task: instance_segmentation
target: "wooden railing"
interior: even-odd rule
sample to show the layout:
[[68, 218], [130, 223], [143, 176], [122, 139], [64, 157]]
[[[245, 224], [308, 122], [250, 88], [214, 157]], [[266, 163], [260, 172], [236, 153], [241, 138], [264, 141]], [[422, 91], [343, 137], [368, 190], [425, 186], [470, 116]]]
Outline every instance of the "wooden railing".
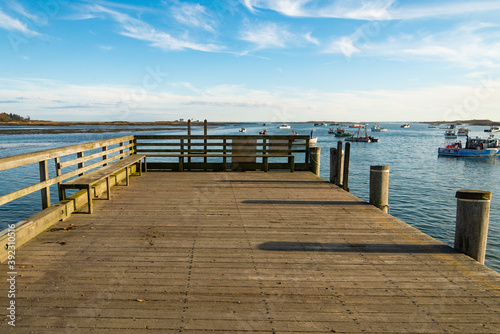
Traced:
[[[42, 208], [46, 208], [51, 205], [50, 192], [50, 186], [60, 183], [70, 178], [84, 173], [90, 170], [104, 166], [114, 161], [125, 157], [135, 152], [134, 136], [125, 136], [116, 138], [51, 149], [29, 153], [0, 158], [0, 171], [16, 168], [33, 164], [38, 164], [38, 168], [40, 176], [40, 182], [0, 196], [0, 206], [37, 191], [40, 190], [42, 199]], [[49, 163], [52, 159], [54, 164], [52, 171], [53, 177], [49, 177]]]
[[193, 170], [235, 171], [246, 170], [273, 170], [289, 169], [291, 162], [294, 170], [310, 170], [309, 159], [309, 137], [292, 135], [153, 135], [135, 135], [137, 152], [148, 156], [148, 170], [170, 170], [174, 171]]
[[[0, 206], [40, 190], [43, 210], [51, 205], [50, 187], [94, 169], [99, 168], [134, 153], [146, 154], [148, 158], [148, 170], [215, 170], [273, 170], [288, 169], [291, 162], [293, 170], [311, 170], [308, 136], [227, 135], [218, 135], [140, 135], [138, 136], [127, 136], [57, 148], [0, 158], [0, 171], [31, 165], [36, 166], [40, 174], [39, 182], [0, 196]], [[59, 199], [61, 199], [61, 193], [58, 186]], [[31, 173], [36, 173], [35, 169], [31, 168]], [[186, 156], [179, 159], [179, 155]], [[50, 168], [51, 160], [53, 164]]]

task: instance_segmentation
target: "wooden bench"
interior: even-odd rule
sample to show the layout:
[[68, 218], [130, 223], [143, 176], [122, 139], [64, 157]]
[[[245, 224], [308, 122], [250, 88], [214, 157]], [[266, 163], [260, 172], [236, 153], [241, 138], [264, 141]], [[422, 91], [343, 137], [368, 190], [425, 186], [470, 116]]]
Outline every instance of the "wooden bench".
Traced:
[[290, 154], [258, 154], [252, 153], [247, 154], [243, 153], [239, 154], [221, 154], [199, 153], [192, 153], [188, 154], [161, 154], [161, 157], [175, 157], [179, 158], [179, 171], [183, 171], [184, 158], [203, 157], [221, 157], [225, 160], [223, 162], [224, 168], [222, 169], [226, 170], [226, 159], [229, 157], [233, 158], [236, 157], [244, 157], [257, 158], [259, 157], [263, 158], [264, 170], [266, 173], [268, 170], [268, 158], [278, 157], [283, 158], [288, 158], [290, 166], [290, 171], [294, 173], [294, 155]]
[[110, 188], [109, 177], [114, 176], [121, 171], [125, 169], [126, 171], [126, 185], [129, 186], [129, 168], [136, 163], [139, 162], [139, 175], [142, 175], [142, 159], [146, 164], [146, 155], [132, 154], [125, 158], [93, 171], [61, 184], [60, 187], [62, 195], [62, 199], [66, 200], [66, 189], [87, 189], [88, 205], [88, 213], [92, 214], [92, 204], [91, 187], [105, 179], [106, 180], [107, 194], [107, 199], [110, 200]]

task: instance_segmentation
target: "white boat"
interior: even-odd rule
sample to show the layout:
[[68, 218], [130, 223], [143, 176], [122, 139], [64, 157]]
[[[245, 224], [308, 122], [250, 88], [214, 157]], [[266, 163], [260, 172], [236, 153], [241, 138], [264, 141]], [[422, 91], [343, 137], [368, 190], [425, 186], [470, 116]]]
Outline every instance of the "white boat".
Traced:
[[410, 124], [406, 123], [404, 124], [403, 124], [399, 127], [404, 128], [410, 128]]
[[286, 124], [283, 124], [277, 127], [280, 129], [290, 129], [291, 127], [290, 126]]
[[447, 130], [444, 135], [446, 139], [447, 138], [457, 138], [457, 135], [455, 131], [451, 130]]
[[387, 132], [388, 130], [384, 128], [382, 128], [377, 124], [376, 124], [371, 128], [372, 132]]
[[491, 126], [490, 129], [484, 130], [484, 132], [492, 132], [490, 133], [496, 132], [500, 132], [500, 127], [498, 126]]
[[460, 128], [458, 131], [457, 135], [460, 136], [467, 136], [470, 132], [470, 130], [466, 128]]
[[241, 128], [240, 128], [239, 132], [245, 133], [246, 131], [247, 130], [243, 127]]

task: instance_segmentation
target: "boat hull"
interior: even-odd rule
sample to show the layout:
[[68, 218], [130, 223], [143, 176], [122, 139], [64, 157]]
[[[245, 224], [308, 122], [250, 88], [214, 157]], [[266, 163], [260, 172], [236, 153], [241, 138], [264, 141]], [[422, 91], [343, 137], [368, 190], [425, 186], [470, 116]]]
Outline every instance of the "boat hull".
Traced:
[[438, 148], [438, 155], [441, 156], [464, 157], [483, 157], [500, 156], [500, 148], [489, 148], [481, 150], [474, 149], [454, 148]]

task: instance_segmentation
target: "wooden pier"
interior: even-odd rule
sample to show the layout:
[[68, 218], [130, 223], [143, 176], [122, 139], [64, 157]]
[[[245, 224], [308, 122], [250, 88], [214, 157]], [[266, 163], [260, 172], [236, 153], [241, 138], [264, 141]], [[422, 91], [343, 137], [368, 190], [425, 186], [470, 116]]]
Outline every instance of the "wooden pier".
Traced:
[[[0, 332], [33, 333], [136, 333], [140, 332], [187, 333], [500, 333], [500, 274], [424, 234], [309, 172], [289, 172], [151, 172], [132, 178], [128, 187], [114, 186], [110, 200], [94, 200], [94, 214], [77, 213], [58, 223], [16, 251], [16, 328], [9, 326], [7, 316], [0, 324]], [[10, 271], [5, 262], [0, 267], [0, 304], [5, 314], [9, 301], [6, 280]]]

